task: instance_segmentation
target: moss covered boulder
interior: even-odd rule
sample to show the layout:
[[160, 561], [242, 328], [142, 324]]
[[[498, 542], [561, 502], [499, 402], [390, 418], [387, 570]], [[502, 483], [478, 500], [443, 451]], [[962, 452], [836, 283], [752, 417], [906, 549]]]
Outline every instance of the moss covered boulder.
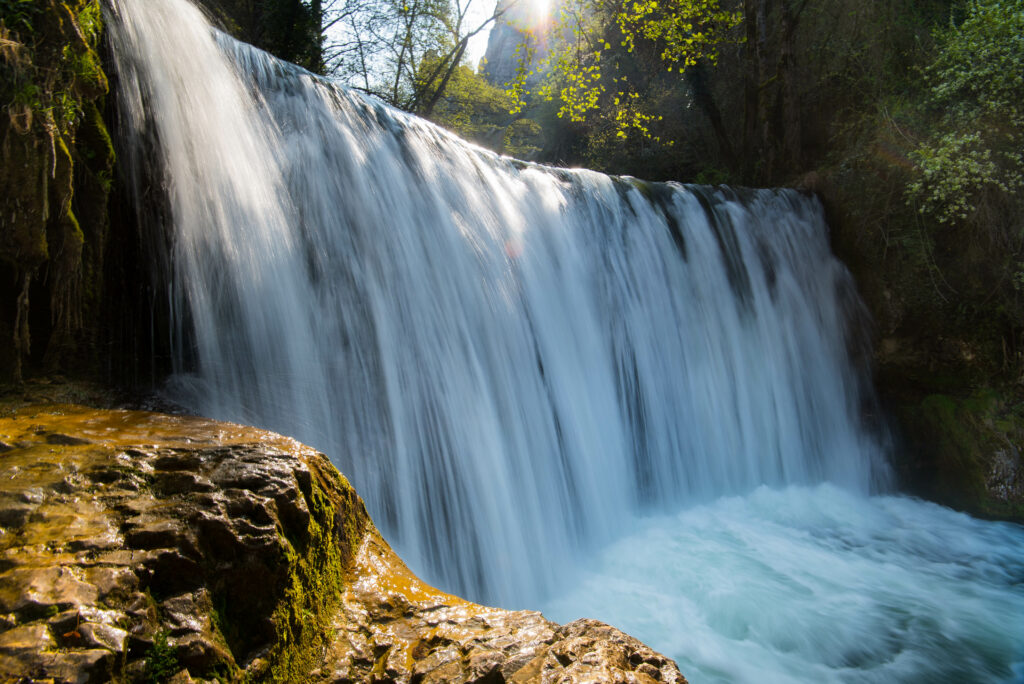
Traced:
[[354, 490], [323, 455], [288, 438], [259, 430], [202, 419], [132, 411], [101, 411], [66, 405], [23, 407], [0, 419], [0, 680], [71, 682], [127, 681], [448, 682], [685, 682], [673, 662], [610, 626], [586, 620], [559, 627], [531, 611], [513, 612], [479, 606], [435, 590], [415, 577], [380, 537]]

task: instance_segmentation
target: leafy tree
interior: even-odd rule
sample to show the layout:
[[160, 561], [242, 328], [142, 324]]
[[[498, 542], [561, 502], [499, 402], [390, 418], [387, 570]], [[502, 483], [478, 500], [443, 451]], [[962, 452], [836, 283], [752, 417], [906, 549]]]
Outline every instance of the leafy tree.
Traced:
[[[546, 96], [561, 109], [559, 140], [576, 138], [576, 159], [546, 149], [545, 156], [613, 171], [680, 179], [701, 177], [759, 184], [780, 184], [806, 173], [840, 145], [846, 145], [859, 121], [873, 115], [883, 99], [914, 91], [919, 79], [908, 78], [910, 67], [930, 45], [931, 25], [949, 15], [949, 0], [895, 0], [891, 3], [789, 0], [721, 0], [717, 3], [688, 3], [678, 12], [675, 4], [605, 0], [574, 0], [560, 10], [551, 40], [557, 48], [549, 61], [521, 59], [524, 68], [510, 88], [515, 99], [530, 109]], [[520, 54], [527, 56], [543, 36], [526, 36]], [[549, 75], [544, 87], [531, 86], [539, 71]], [[580, 105], [575, 112], [563, 106], [563, 95]]]
[[581, 123], [596, 120], [597, 129], [625, 140], [632, 131], [646, 137], [654, 137], [649, 126], [661, 118], [645, 105], [657, 94], [651, 91], [664, 86], [657, 76], [682, 72], [701, 63], [714, 63], [722, 44], [734, 39], [729, 31], [741, 21], [738, 13], [723, 8], [717, 0], [568, 0], [562, 4], [548, 38], [551, 48], [549, 56], [532, 70], [527, 66], [531, 53], [528, 44], [521, 52], [523, 64], [508, 90], [521, 108], [533, 93], [526, 86], [529, 77], [538, 70], [548, 73], [535, 95], [559, 103], [558, 116], [571, 122]]
[[304, 67], [316, 73], [322, 73], [324, 69], [323, 50], [323, 0], [200, 0], [215, 15], [228, 31], [240, 39], [268, 51], [281, 58]]
[[966, 17], [960, 25], [952, 24], [938, 32], [939, 52], [935, 60], [923, 71], [930, 87], [928, 102], [941, 116], [937, 130], [913, 152], [912, 157], [917, 164], [918, 176], [908, 187], [908, 197], [924, 213], [943, 223], [969, 219], [973, 213], [990, 209], [993, 203], [1004, 204], [1024, 189], [1024, 4], [1019, 0], [971, 0], [967, 5]]
[[471, 25], [468, 20], [475, 0], [335, 0], [324, 8], [325, 23], [333, 29], [326, 56], [329, 72], [352, 87], [377, 96], [393, 106], [429, 117], [460, 67], [470, 39], [484, 30], [505, 11], [498, 8], [479, 23]]
[[[466, 139], [499, 152], [522, 158], [532, 158], [539, 150], [541, 131], [539, 124], [528, 118], [511, 114], [512, 99], [504, 90], [491, 84], [480, 74], [476, 73], [468, 66], [463, 64], [453, 71], [452, 75], [428, 118]], [[431, 55], [426, 62], [424, 72], [431, 71], [430, 59], [438, 59]]]

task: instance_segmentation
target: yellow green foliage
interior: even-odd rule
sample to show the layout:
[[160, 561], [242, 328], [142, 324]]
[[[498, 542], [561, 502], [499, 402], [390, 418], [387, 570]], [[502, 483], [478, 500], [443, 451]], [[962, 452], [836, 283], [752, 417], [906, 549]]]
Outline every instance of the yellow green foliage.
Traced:
[[649, 41], [661, 49], [660, 58], [668, 70], [695, 65], [699, 59], [708, 58], [714, 59], [718, 43], [723, 39], [720, 33], [740, 23], [740, 16], [738, 12], [723, 10], [716, 0], [636, 0], [625, 4], [614, 16], [622, 36], [622, 46], [632, 53], [640, 40]]
[[[529, 157], [538, 150], [537, 144], [541, 135], [540, 127], [533, 121], [516, 116], [519, 112], [512, 113], [513, 99], [505, 90], [491, 85], [482, 75], [474, 73], [468, 65], [461, 65], [454, 70], [429, 118], [466, 139], [499, 152], [522, 158]], [[432, 64], [428, 61], [424, 65], [424, 70], [429, 70]]]
[[526, 49], [519, 53], [520, 67], [508, 91], [518, 110], [532, 93], [526, 87], [527, 79], [537, 73], [547, 74], [536, 94], [542, 99], [559, 103], [557, 117], [580, 123], [596, 118], [604, 120], [614, 131], [617, 138], [626, 138], [632, 132], [647, 138], [655, 138], [649, 125], [661, 118], [647, 108], [650, 98], [639, 90], [629, 71], [649, 71], [680, 72], [702, 60], [712, 63], [717, 59], [719, 47], [732, 39], [730, 30], [740, 23], [740, 13], [724, 9], [717, 0], [572, 0], [562, 4], [548, 38], [551, 46], [550, 55], [532, 70], [526, 68], [532, 56]]

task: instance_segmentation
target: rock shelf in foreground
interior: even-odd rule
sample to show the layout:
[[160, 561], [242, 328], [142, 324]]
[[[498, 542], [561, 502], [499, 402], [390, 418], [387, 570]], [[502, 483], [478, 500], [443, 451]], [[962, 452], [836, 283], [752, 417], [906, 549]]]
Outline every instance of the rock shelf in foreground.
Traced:
[[589, 619], [558, 626], [532, 610], [514, 612], [480, 606], [435, 590], [413, 575], [379, 535], [354, 490], [321, 453], [279, 435], [223, 422], [134, 411], [102, 411], [66, 405], [24, 408], [0, 420], [0, 680], [72, 682], [232, 680], [310, 682], [561, 682], [686, 683], [673, 662], [613, 627]]

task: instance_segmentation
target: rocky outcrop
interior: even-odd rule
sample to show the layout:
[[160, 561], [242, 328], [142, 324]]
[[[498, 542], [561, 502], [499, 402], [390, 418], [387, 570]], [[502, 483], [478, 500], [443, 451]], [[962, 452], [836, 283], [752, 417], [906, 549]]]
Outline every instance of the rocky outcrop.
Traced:
[[903, 444], [896, 466], [914, 493], [981, 517], [1024, 522], [1024, 404], [1012, 399], [1013, 392], [979, 389], [965, 396], [933, 393], [922, 398], [891, 406], [901, 422]]
[[[496, 9], [502, 13], [490, 32], [481, 68], [481, 72], [489, 83], [498, 87], [503, 87], [515, 80], [525, 54], [521, 54], [528, 46], [532, 53], [531, 57], [525, 64], [527, 71], [539, 71], [540, 64], [549, 56], [548, 33], [550, 21], [543, 13], [537, 11], [531, 4], [502, 0]], [[528, 77], [528, 86], [532, 88], [539, 84], [541, 77], [539, 72]]]
[[903, 490], [977, 516], [1024, 522], [1024, 341], [1020, 329], [1024, 300], [1004, 272], [1006, 255], [996, 242], [980, 238], [970, 225], [945, 226], [940, 230], [922, 225], [923, 218], [906, 201], [901, 190], [910, 182], [906, 168], [891, 161], [907, 157], [906, 141], [897, 131], [881, 128], [871, 154], [851, 165], [805, 178], [802, 185], [817, 191], [826, 206], [835, 253], [850, 267], [873, 322], [873, 344], [876, 387], [897, 435], [893, 458]]
[[29, 357], [52, 373], [88, 349], [95, 331], [85, 323], [95, 318], [101, 302], [103, 255], [108, 235], [107, 197], [111, 188], [114, 152], [102, 115], [108, 84], [97, 50], [101, 35], [100, 0], [40, 0], [36, 2], [4, 3], [0, 24], [0, 188], [0, 262], [5, 273], [0, 282], [0, 377], [20, 380]]
[[508, 611], [480, 606], [440, 592], [417, 579], [377, 535], [367, 535], [358, 553], [354, 580], [343, 594], [342, 609], [334, 625], [336, 635], [325, 661], [309, 680], [338, 683], [382, 681], [435, 683], [448, 682], [513, 682], [521, 684], [547, 682], [615, 682], [645, 684], [656, 682], [685, 682], [672, 661], [624, 633], [599, 621], [582, 619], [560, 627], [534, 611]]
[[226, 423], [135, 411], [100, 411], [65, 405], [23, 408], [0, 420], [0, 679], [68, 682], [213, 680], [359, 682], [685, 682], [673, 662], [612, 627], [586, 619], [559, 627], [532, 611], [513, 612], [479, 606], [440, 592], [417, 579], [381, 539], [354, 490], [322, 454], [279, 435]]

